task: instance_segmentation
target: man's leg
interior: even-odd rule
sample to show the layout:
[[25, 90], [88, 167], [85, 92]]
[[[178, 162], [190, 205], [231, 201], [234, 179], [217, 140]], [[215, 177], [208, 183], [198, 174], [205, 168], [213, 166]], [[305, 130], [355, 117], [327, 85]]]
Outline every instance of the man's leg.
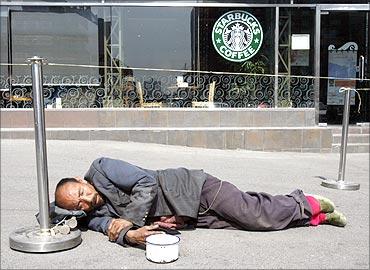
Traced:
[[288, 227], [309, 225], [310, 219], [312, 215], [311, 208], [301, 190], [296, 190], [292, 193], [288, 195], [271, 195], [266, 193], [250, 192], [243, 192], [229, 182], [222, 182], [218, 179], [208, 174], [201, 193], [200, 212], [207, 212], [198, 217], [198, 223], [204, 224], [208, 221], [212, 221], [211, 216], [216, 216], [216, 221], [208, 223], [209, 228], [216, 228], [223, 222], [228, 222], [231, 227], [249, 230], [280, 230]]
[[227, 221], [219, 215], [214, 212], [211, 210], [206, 214], [198, 216], [196, 227], [199, 228], [223, 229], [242, 229], [241, 227], [237, 225]]

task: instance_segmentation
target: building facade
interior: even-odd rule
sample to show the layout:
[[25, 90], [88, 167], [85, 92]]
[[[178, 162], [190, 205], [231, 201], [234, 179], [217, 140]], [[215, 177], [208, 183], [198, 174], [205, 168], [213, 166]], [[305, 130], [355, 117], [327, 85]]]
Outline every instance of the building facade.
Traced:
[[358, 90], [352, 92], [350, 123], [370, 122], [370, 83], [369, 54], [369, 22], [370, 4], [368, 0], [349, 1], [345, 0], [276, 0], [272, 1], [175, 1], [161, 2], [139, 1], [2, 1], [1, 6], [1, 85], [0, 106], [2, 110], [32, 108], [30, 68], [24, 63], [27, 58], [36, 55], [46, 58], [49, 64], [44, 67], [44, 101], [47, 108], [65, 109], [82, 108], [130, 108], [135, 109], [153, 107], [164, 109], [185, 109], [233, 111], [243, 109], [273, 110], [280, 109], [293, 111], [310, 108], [314, 116], [314, 124], [321, 122], [340, 124], [342, 120], [344, 94], [339, 90], [344, 87]]

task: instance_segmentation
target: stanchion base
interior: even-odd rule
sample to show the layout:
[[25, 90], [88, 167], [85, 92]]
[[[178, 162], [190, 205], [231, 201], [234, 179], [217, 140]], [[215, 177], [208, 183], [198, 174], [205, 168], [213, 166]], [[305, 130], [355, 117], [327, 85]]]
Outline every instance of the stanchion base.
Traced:
[[80, 244], [82, 240], [80, 230], [73, 230], [67, 235], [58, 234], [54, 236], [48, 235], [42, 235], [39, 227], [29, 227], [27, 228], [21, 228], [15, 231], [11, 234], [9, 238], [10, 248], [20, 251], [27, 252], [43, 253], [64, 250], [72, 248]]
[[344, 190], [359, 190], [360, 186], [360, 184], [349, 182], [342, 181], [328, 180], [323, 180], [321, 184], [323, 186], [329, 188]]

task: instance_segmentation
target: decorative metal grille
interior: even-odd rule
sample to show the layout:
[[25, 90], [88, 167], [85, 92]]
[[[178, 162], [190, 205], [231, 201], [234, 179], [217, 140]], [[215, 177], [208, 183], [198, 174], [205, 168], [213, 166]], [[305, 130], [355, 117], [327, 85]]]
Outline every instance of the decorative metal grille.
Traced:
[[[208, 102], [209, 97], [210, 83], [215, 82], [214, 98], [211, 106], [218, 107], [241, 108], [274, 107], [274, 77], [266, 75], [213, 74], [209, 73], [177, 73], [166, 71], [135, 71], [134, 76], [127, 76], [120, 79], [116, 76], [93, 76], [79, 75], [62, 77], [58, 76], [44, 76], [44, 105], [55, 107], [59, 100], [63, 108], [70, 108], [135, 107], [142, 107], [144, 103], [149, 108], [151, 103], [161, 103], [161, 107], [192, 107], [193, 101], [201, 101]], [[0, 83], [1, 92], [0, 101], [0, 108], [32, 108], [31, 76], [18, 76], [11, 78], [0, 76]], [[279, 91], [278, 98], [278, 107], [314, 107], [314, 100], [313, 79], [293, 77], [290, 80], [290, 87]], [[176, 76], [183, 76], [183, 85], [177, 85]]]

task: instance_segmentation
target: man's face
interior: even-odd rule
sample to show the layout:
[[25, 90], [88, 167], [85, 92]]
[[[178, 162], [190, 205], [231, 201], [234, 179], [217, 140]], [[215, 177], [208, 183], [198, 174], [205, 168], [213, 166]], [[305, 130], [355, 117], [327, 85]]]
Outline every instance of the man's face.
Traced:
[[69, 210], [82, 210], [88, 212], [100, 206], [104, 203], [103, 199], [93, 186], [89, 182], [79, 177], [74, 178], [79, 182], [77, 183], [73, 182], [67, 183], [60, 188], [55, 195], [59, 206]]

